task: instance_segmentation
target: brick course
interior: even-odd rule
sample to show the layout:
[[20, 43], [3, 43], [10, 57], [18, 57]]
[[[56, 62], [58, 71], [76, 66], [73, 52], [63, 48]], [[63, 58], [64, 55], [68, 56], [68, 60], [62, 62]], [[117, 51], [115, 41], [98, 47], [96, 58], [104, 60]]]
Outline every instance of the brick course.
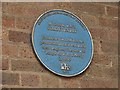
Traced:
[[9, 60], [4, 58], [0, 61], [0, 69], [5, 70], [9, 70]]
[[3, 16], [2, 19], [2, 25], [3, 27], [7, 27], [10, 28], [8, 27], [14, 28], [15, 24], [15, 17], [11, 16]]
[[9, 73], [3, 72], [2, 75], [2, 84], [5, 85], [19, 85], [19, 74], [13, 73]]
[[[13, 31], [9, 31], [9, 41], [16, 42], [30, 43], [30, 34], [25, 33], [21, 32]], [[29, 39], [28, 40], [28, 38], [29, 38]]]
[[[118, 84], [118, 75], [117, 77], [118, 71], [118, 37], [118, 3], [81, 3], [75, 2], [77, 3], [69, 2], [71, 3], [66, 2], [44, 3], [46, 2], [36, 3], [27, 3], [29, 2], [21, 3], [15, 3], [13, 2], [9, 3], [5, 2], [3, 3], [2, 4], [2, 57], [3, 57], [1, 62], [3, 66], [0, 66], [3, 71], [2, 72], [3, 75], [2, 80], [3, 87], [16, 87], [18, 88], [23, 87], [32, 88], [30, 87], [52, 88], [107, 88], [116, 88]], [[89, 29], [91, 33], [93, 39], [94, 49], [94, 55], [92, 61], [89, 68], [83, 73], [75, 77], [70, 78], [66, 78], [55, 75], [49, 71], [39, 62], [38, 58], [36, 58], [34, 51], [33, 51], [30, 39], [31, 39], [31, 34], [34, 23], [38, 17], [40, 15], [46, 11], [51, 9], [63, 9], [68, 10], [72, 12], [82, 19]]]
[[36, 86], [36, 88], [39, 84], [39, 78], [41, 78], [37, 75], [33, 74], [22, 74], [21, 76], [21, 80], [22, 86], [32, 86], [30, 87]]

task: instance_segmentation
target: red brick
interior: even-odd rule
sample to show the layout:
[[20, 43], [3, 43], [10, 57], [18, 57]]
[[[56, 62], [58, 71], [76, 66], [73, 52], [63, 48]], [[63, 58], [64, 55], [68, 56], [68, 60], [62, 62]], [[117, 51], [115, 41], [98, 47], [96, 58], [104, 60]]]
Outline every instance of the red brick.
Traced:
[[101, 48], [102, 52], [110, 54], [118, 54], [118, 43], [109, 41], [101, 41]]
[[2, 7], [3, 9], [3, 13], [7, 13], [21, 17], [21, 16], [24, 17], [35, 17], [43, 13], [43, 11], [47, 10], [45, 9], [51, 9], [49, 8], [53, 7], [53, 3], [45, 2], [36, 2], [32, 3], [34, 2], [30, 3], [31, 2], [27, 3], [29, 2], [25, 3], [26, 2], [22, 3], [18, 2], [20, 3], [3, 3]]
[[24, 18], [20, 17], [22, 18], [16, 18], [16, 28], [21, 29], [28, 29], [28, 30], [33, 28], [33, 27], [35, 20], [32, 18]]
[[22, 86], [29, 86], [34, 87], [32, 86], [37, 87], [39, 85], [40, 79], [39, 75], [33, 74], [21, 74], [21, 80]]
[[58, 88], [59, 86], [59, 77], [56, 76], [51, 74], [44, 74], [41, 76], [42, 84], [42, 88]]
[[105, 68], [104, 71], [104, 76], [110, 79], [110, 78], [114, 79], [118, 79], [118, 64], [117, 66], [113, 66], [109, 68]]
[[82, 12], [79, 12], [79, 7], [78, 9], [74, 9], [73, 5], [71, 4], [74, 2], [54, 2], [54, 6], [53, 9], [56, 8], [57, 9], [61, 9], [69, 11], [81, 18], [81, 16]]
[[11, 60], [11, 69], [14, 71], [22, 71], [26, 72], [27, 71], [39, 72], [43, 73], [42, 72], [44, 73], [47, 72], [47, 71], [43, 65], [42, 66], [40, 62], [36, 60], [32, 61], [28, 60], [24, 61], [26, 60]]
[[97, 54], [101, 53], [101, 46], [99, 40], [93, 40], [93, 49], [94, 47], [93, 51], [96, 55], [97, 52]]
[[3, 42], [2, 49], [2, 54], [8, 56], [13, 57], [17, 57], [18, 55], [18, 47], [16, 45], [10, 44], [4, 44]]
[[30, 35], [26, 33], [15, 31], [9, 31], [9, 40], [15, 42], [20, 42], [27, 43], [31, 43], [30, 40]]
[[100, 4], [92, 3], [83, 3], [79, 2], [75, 2], [71, 4], [73, 5], [71, 6], [75, 9], [73, 10], [79, 10], [81, 12], [86, 12], [90, 14], [100, 15], [104, 15], [105, 13], [105, 6]]
[[[115, 55], [111, 54], [113, 55], [105, 54], [94, 54], [93, 59], [93, 61], [92, 62], [98, 65], [100, 65], [104, 67], [109, 67], [118, 68], [118, 55], [117, 54]], [[112, 70], [112, 69], [111, 68], [111, 70]], [[116, 70], [117, 70], [117, 69], [116, 68]]]
[[87, 70], [86, 74], [87, 72], [87, 76], [88, 75], [92, 77], [102, 78], [111, 79], [111, 78], [114, 79], [118, 79], [117, 75], [118, 75], [117, 72], [118, 74], [118, 70], [117, 67], [113, 66], [115, 67], [109, 67], [111, 66], [107, 67], [102, 65], [96, 65], [93, 63], [91, 63], [91, 64]]
[[109, 64], [109, 67], [113, 59], [116, 59], [114, 57], [106, 54], [94, 54], [92, 62], [96, 63], [97, 64], [103, 65], [104, 66], [108, 66]]
[[3, 57], [1, 62], [0, 60], [0, 69], [4, 70], [8, 70], [9, 68], [9, 60], [4, 58]]
[[[39, 16], [37, 15], [40, 15], [45, 12], [49, 10], [54, 9], [54, 3], [52, 2], [38, 2], [40, 3], [36, 2], [35, 3], [31, 3], [31, 6], [29, 7], [33, 6], [37, 9], [35, 10], [34, 10], [31, 8], [29, 8], [28, 12], [27, 10], [28, 13], [31, 12], [30, 14], [33, 14], [34, 12], [34, 16], [37, 17]], [[26, 13], [26, 15], [27, 15], [27, 14]]]
[[72, 78], [62, 78], [61, 81], [61, 87], [64, 88], [79, 88], [80, 87], [79, 84], [79, 79], [76, 77]]
[[93, 39], [97, 40], [110, 41], [117, 42], [118, 40], [118, 30], [117, 29], [103, 28], [91, 28], [89, 29]]
[[112, 29], [114, 30], [109, 30], [108, 32], [109, 40], [113, 42], [116, 42], [117, 44], [118, 40], [118, 30]]
[[[15, 14], [16, 15], [21, 14], [25, 12], [25, 4], [23, 3], [3, 3], [3, 13]], [[27, 7], [27, 6], [26, 5], [26, 7]]]
[[36, 60], [35, 65], [34, 63], [35, 67], [34, 65], [34, 70], [37, 72], [45, 73], [49, 73], [50, 71], [46, 68], [45, 67], [40, 61]]
[[93, 39], [98, 40], [100, 40], [109, 41], [109, 40], [113, 42], [118, 42], [118, 30], [117, 29], [109, 28], [105, 28], [99, 27], [101, 28], [94, 28], [96, 27], [92, 28], [89, 29]]
[[15, 18], [12, 16], [7, 16], [3, 15], [2, 18], [2, 25], [3, 27], [14, 28], [15, 24]]
[[54, 8], [60, 9], [58, 8], [64, 9], [69, 11], [73, 11], [74, 12], [72, 4], [72, 2], [54, 2]]
[[119, 64], [118, 66], [118, 55], [115, 56], [115, 54], [112, 58], [112, 66], [118, 68]]
[[98, 26], [98, 22], [97, 18], [91, 15], [86, 14], [82, 14], [81, 17], [81, 18], [85, 24], [85, 26], [86, 24], [88, 28], [92, 26]]
[[32, 50], [32, 46], [27, 46], [29, 45], [25, 46], [20, 46], [19, 49], [18, 53], [20, 58], [26, 59], [25, 58], [35, 59], [36, 58], [35, 55], [34, 51]]
[[100, 66], [96, 65], [92, 62], [88, 68], [86, 72], [89, 76], [94, 77], [103, 77], [103, 75], [101, 74], [103, 74], [102, 70], [103, 70]]
[[54, 7], [60, 9], [60, 8], [63, 9], [67, 10], [72, 12], [78, 16], [80, 16], [81, 13], [88, 13], [92, 15], [98, 15], [96, 16], [100, 15], [104, 15], [105, 13], [105, 5], [98, 4], [94, 3], [90, 3], [78, 2], [55, 2], [54, 5]]
[[118, 20], [105, 17], [100, 17], [99, 20], [99, 24], [102, 28], [104, 26], [105, 27], [118, 28]]
[[11, 60], [11, 69], [14, 71], [33, 71], [34, 67], [33, 69], [34, 65], [33, 62], [29, 61], [19, 60]]
[[107, 8], [107, 12], [108, 16], [118, 17], [118, 7], [114, 7], [108, 6], [105, 8]]
[[13, 14], [10, 12], [14, 12], [14, 4], [17, 4], [15, 3], [4, 3], [6, 2], [2, 3], [2, 12], [4, 13], [6, 13]]
[[100, 40], [108, 40], [109, 38], [108, 33], [109, 35], [110, 30], [109, 32], [109, 29], [101, 28], [91, 28], [89, 29], [91, 34], [93, 38], [93, 39]]
[[12, 73], [8, 73], [4, 72], [2, 74], [2, 84], [5, 85], [19, 85], [19, 74]]
[[95, 78], [86, 78], [88, 79], [83, 79], [79, 80], [80, 86], [82, 88], [117, 88], [118, 86], [118, 84], [117, 79], [114, 79], [106, 80], [102, 78], [97, 79]]

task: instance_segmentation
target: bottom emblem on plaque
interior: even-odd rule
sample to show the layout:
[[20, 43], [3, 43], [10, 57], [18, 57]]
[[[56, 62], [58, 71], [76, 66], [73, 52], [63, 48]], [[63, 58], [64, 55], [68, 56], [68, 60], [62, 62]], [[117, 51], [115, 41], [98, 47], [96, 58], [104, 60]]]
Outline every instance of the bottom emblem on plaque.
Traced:
[[66, 71], [70, 70], [70, 66], [65, 63], [61, 63], [61, 70], [65, 70]]

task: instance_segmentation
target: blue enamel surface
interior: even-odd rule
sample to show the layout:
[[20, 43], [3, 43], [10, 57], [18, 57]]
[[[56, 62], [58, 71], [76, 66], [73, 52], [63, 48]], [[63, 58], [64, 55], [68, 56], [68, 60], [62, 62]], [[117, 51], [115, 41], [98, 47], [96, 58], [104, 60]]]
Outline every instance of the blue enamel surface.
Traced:
[[[87, 67], [90, 62], [90, 61], [92, 54], [92, 43], [91, 38], [89, 32], [82, 22], [76, 17], [70, 13], [65, 11], [59, 10], [53, 10], [51, 11], [46, 13], [41, 16], [35, 24], [34, 26], [33, 37], [33, 46], [36, 53], [41, 63], [51, 71], [59, 75], [65, 76], [69, 75], [67, 76], [72, 75], [70, 76], [77, 74], [81, 72]], [[65, 72], [62, 71], [60, 67], [60, 61], [58, 60], [59, 56], [55, 55], [54, 56], [48, 55], [44, 52], [41, 43], [43, 35], [44, 36], [52, 37], [65, 38], [73, 38], [75, 39], [84, 41], [86, 46], [86, 50], [83, 58], [77, 57], [71, 57], [71, 61], [70, 62], [66, 62], [70, 65], [71, 69], [69, 71]], [[71, 25], [75, 26], [77, 32], [75, 33], [59, 32], [55, 31], [51, 31], [47, 29], [48, 25], [49, 22], [53, 22], [55, 23], [67, 25]], [[54, 46], [52, 47], [58, 47], [65, 48], [67, 47], [61, 46]], [[74, 44], [73, 42], [65, 42], [68, 43]], [[68, 48], [75, 49], [74, 47], [70, 47]], [[60, 42], [58, 41], [53, 41], [56, 42]], [[50, 46], [49, 44], [48, 46]], [[78, 49], [77, 47], [76, 49]], [[69, 57], [68, 55], [67, 57]]]

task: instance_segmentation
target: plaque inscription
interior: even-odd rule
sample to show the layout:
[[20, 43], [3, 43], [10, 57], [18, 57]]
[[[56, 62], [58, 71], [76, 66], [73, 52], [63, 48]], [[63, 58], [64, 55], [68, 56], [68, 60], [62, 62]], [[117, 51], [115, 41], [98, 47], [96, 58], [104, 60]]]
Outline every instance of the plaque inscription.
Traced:
[[67, 11], [63, 10], [52, 10], [43, 14], [39, 17], [34, 25], [33, 31], [32, 34], [32, 42], [34, 50], [38, 58], [43, 65], [48, 69], [54, 73], [62, 76], [69, 77], [77, 75], [83, 72], [89, 65], [90, 64], [93, 53], [93, 48], [92, 39], [90, 33], [88, 29], [84, 24], [78, 17], [71, 13]]

